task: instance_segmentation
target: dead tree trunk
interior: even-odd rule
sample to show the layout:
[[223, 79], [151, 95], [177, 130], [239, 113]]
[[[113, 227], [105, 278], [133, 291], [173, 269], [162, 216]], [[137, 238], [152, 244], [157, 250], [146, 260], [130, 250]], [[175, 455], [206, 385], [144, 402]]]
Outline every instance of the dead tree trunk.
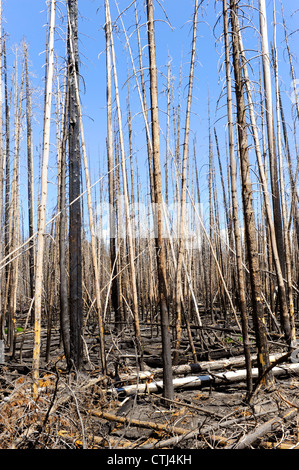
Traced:
[[116, 251], [116, 233], [115, 226], [116, 222], [115, 217], [115, 190], [113, 156], [113, 137], [112, 114], [112, 84], [111, 75], [112, 71], [111, 60], [111, 26], [107, 8], [108, 8], [107, 1], [105, 2], [106, 16], [106, 23], [105, 27], [106, 39], [106, 67], [107, 85], [106, 89], [107, 109], [107, 152], [108, 170], [109, 192], [109, 225], [110, 247], [111, 280], [111, 303], [114, 311], [115, 319], [115, 327], [118, 332], [121, 326], [121, 312], [118, 293], [118, 277], [116, 276], [117, 272]]
[[267, 125], [268, 149], [270, 168], [272, 195], [273, 213], [275, 225], [276, 239], [282, 272], [285, 276], [285, 262], [283, 236], [283, 226], [281, 213], [280, 192], [279, 194], [278, 178], [277, 159], [274, 138], [274, 129], [271, 79], [270, 64], [270, 59], [268, 47], [267, 19], [266, 12], [265, 0], [259, 0], [259, 9], [260, 25], [261, 43], [264, 83], [265, 101], [266, 121]]
[[[273, 264], [274, 264], [277, 277], [278, 291], [280, 303], [280, 309], [281, 321], [287, 342], [291, 343], [291, 330], [289, 318], [285, 286], [282, 267], [281, 266], [281, 260], [279, 256], [278, 245], [276, 241], [275, 219], [272, 215], [266, 173], [262, 159], [254, 110], [246, 58], [245, 56], [240, 29], [238, 26], [238, 33], [241, 57], [248, 104], [253, 136], [259, 171], [260, 178], [263, 188], [263, 195], [265, 203], [265, 207], [267, 218], [267, 228], [269, 232], [269, 237], [271, 245], [271, 250], [272, 254], [271, 263], [273, 257]], [[235, 22], [239, 22], [237, 18]]]
[[81, 202], [80, 198], [81, 190], [81, 160], [79, 136], [79, 118], [78, 105], [76, 97], [76, 78], [78, 83], [79, 67], [78, 38], [78, 0], [68, 0], [68, 8], [69, 22], [70, 26], [68, 36], [69, 102], [69, 125], [68, 129], [69, 169], [69, 199], [70, 203], [69, 226], [69, 300], [70, 322], [71, 360], [75, 369], [80, 369], [82, 357], [82, 259], [81, 246], [82, 242], [81, 237], [82, 224], [81, 219]]
[[[0, 256], [1, 261], [4, 255], [3, 238], [3, 226], [4, 200], [3, 196], [4, 180], [4, 162], [3, 139], [1, 134], [0, 143], [0, 233], [1, 239]], [[3, 91], [2, 87], [3, 59], [3, 47], [2, 24], [2, 0], [0, 0], [0, 129], [4, 128], [3, 127]], [[2, 289], [3, 271], [1, 268], [0, 273], [0, 339], [4, 338], [3, 337], [3, 330], [4, 326], [3, 322], [4, 320], [2, 304]]]
[[[6, 258], [9, 253], [10, 249], [9, 244], [9, 224], [10, 202], [11, 171], [10, 156], [10, 98], [8, 90], [7, 62], [6, 47], [6, 41], [4, 31], [3, 34], [3, 52], [4, 74], [4, 84], [5, 106], [5, 195], [4, 218], [4, 254]], [[7, 264], [5, 267], [5, 279], [6, 287], [7, 289], [9, 267]], [[5, 316], [5, 309], [3, 313]]]
[[[100, 345], [102, 368], [104, 375], [107, 372], [106, 363], [104, 337], [104, 328], [101, 307], [100, 278], [100, 274], [98, 266], [98, 262], [96, 244], [96, 240], [91, 193], [91, 188], [88, 164], [84, 133], [79, 91], [78, 77], [76, 73], [74, 76], [74, 82], [77, 107], [77, 117], [79, 121], [79, 126], [81, 138], [81, 143], [83, 158], [86, 183], [87, 201], [89, 220], [89, 224], [91, 240], [90, 244], [91, 246], [91, 251], [93, 272], [93, 276], [95, 284], [96, 306], [97, 306], [98, 322], [99, 329]], [[74, 70], [76, 67], [76, 63], [72, 40], [70, 40], [71, 51]], [[71, 22], [69, 22], [69, 31], [70, 39], [72, 39], [73, 35]]]
[[163, 200], [162, 195], [161, 173], [160, 150], [159, 120], [157, 73], [155, 37], [153, 5], [153, 0], [147, 0], [147, 22], [149, 50], [150, 74], [151, 117], [152, 131], [152, 145], [155, 201], [156, 207], [155, 221], [157, 226], [156, 243], [156, 252], [158, 275], [160, 308], [162, 341], [163, 371], [163, 397], [169, 399], [173, 399], [174, 393], [173, 389], [172, 376], [171, 343], [170, 338], [168, 308], [167, 303], [166, 266], [164, 241], [162, 234]]
[[[29, 269], [30, 291], [30, 296], [32, 300], [34, 296], [34, 270], [35, 266], [34, 255], [34, 243], [33, 239], [34, 231], [34, 195], [33, 172], [33, 146], [32, 123], [32, 116], [31, 95], [29, 79], [28, 68], [27, 46], [25, 42], [24, 48], [25, 60], [26, 86], [26, 107], [27, 129], [27, 143], [28, 187], [28, 214], [29, 236]], [[34, 310], [32, 310], [32, 315], [31, 317], [33, 321], [34, 315]]]
[[[133, 235], [131, 217], [129, 205], [129, 200], [127, 178], [127, 173], [125, 156], [125, 152], [120, 103], [116, 62], [113, 37], [111, 33], [111, 45], [112, 61], [114, 76], [116, 105], [118, 125], [121, 162], [123, 182], [125, 218], [126, 224], [128, 247], [130, 278], [132, 301], [132, 312], [133, 314], [138, 360], [141, 371], [143, 368], [143, 354], [141, 344], [141, 339], [139, 315], [138, 298], [136, 279], [136, 271], [133, 244]], [[110, 26], [111, 24], [111, 20], [109, 6], [109, 2], [107, 2], [107, 12]]]
[[[283, 164], [281, 127], [280, 106], [279, 77], [277, 52], [276, 41], [277, 43], [276, 32], [277, 27], [276, 22], [276, 13], [275, 0], [273, 0], [273, 14], [274, 32], [273, 59], [275, 76], [276, 94], [276, 107], [277, 129], [277, 147], [279, 166], [280, 189], [281, 197], [281, 205], [283, 229], [283, 234], [285, 253], [285, 270], [287, 282], [287, 295], [285, 294], [283, 298], [280, 297], [281, 308], [282, 312], [281, 316], [283, 320], [284, 331], [287, 324], [288, 333], [291, 328], [288, 341], [296, 340], [296, 331], [294, 317], [293, 286], [292, 288], [291, 258], [290, 243], [288, 225], [288, 221], [285, 192], [285, 180]], [[288, 299], [288, 304], [289, 310], [288, 312], [286, 296]]]
[[37, 397], [38, 393], [38, 386], [41, 340], [41, 321], [43, 280], [44, 258], [44, 241], [46, 222], [47, 185], [48, 162], [49, 158], [50, 140], [50, 124], [52, 96], [52, 88], [54, 61], [54, 43], [55, 21], [55, 13], [56, 1], [52, 0], [51, 5], [50, 31], [49, 34], [49, 52], [48, 71], [46, 84], [45, 97], [44, 124], [43, 147], [42, 173], [40, 202], [38, 214], [38, 226], [37, 241], [36, 264], [35, 289], [35, 311], [34, 334], [33, 367], [33, 386], [34, 396]]
[[60, 321], [61, 336], [68, 368], [71, 369], [70, 354], [70, 328], [69, 305], [67, 266], [67, 239], [66, 235], [67, 231], [67, 216], [66, 173], [66, 151], [67, 135], [68, 131], [67, 127], [68, 119], [68, 99], [69, 87], [68, 78], [66, 78], [67, 82], [64, 102], [62, 130], [60, 134], [60, 142], [58, 142], [58, 149], [57, 153], [59, 157], [60, 168], [59, 179], [59, 205], [60, 209], [59, 230], [59, 257], [60, 279], [59, 291]]
[[239, 304], [241, 316], [243, 338], [244, 342], [244, 351], [247, 373], [247, 391], [249, 395], [252, 390], [251, 356], [250, 351], [250, 342], [248, 332], [248, 323], [246, 299], [245, 282], [244, 269], [242, 263], [242, 248], [239, 221], [237, 194], [237, 181], [236, 166], [234, 152], [233, 116], [232, 95], [232, 90], [230, 66], [229, 44], [227, 10], [227, 0], [223, 0], [223, 17], [224, 29], [225, 51], [226, 76], [227, 88], [227, 101], [228, 123], [229, 145], [230, 169], [232, 207], [233, 215], [233, 223], [236, 252], [236, 259], [239, 288]]
[[182, 303], [183, 294], [182, 289], [182, 267], [184, 254], [185, 240], [185, 233], [184, 233], [186, 217], [185, 218], [186, 190], [187, 181], [186, 176], [189, 145], [190, 121], [194, 72], [196, 47], [197, 23], [198, 1], [196, 0], [193, 21], [193, 33], [192, 50], [189, 79], [189, 87], [188, 94], [186, 115], [185, 134], [183, 150], [182, 182], [181, 193], [180, 216], [180, 223], [178, 236], [179, 238], [179, 243], [177, 267], [176, 278], [176, 296], [175, 300], [176, 304], [176, 350], [174, 356], [174, 363], [177, 363], [178, 359], [178, 351], [181, 339]]
[[[240, 163], [242, 195], [245, 235], [245, 239], [249, 268], [251, 289], [252, 311], [252, 315], [256, 338], [256, 344], [258, 352], [258, 368], [261, 375], [268, 369], [270, 365], [268, 347], [264, 318], [258, 259], [258, 252], [256, 236], [256, 228], [252, 198], [252, 194], [250, 172], [247, 136], [247, 126], [242, 74], [238, 35], [238, 25], [237, 21], [238, 13], [238, 2], [235, 0], [230, 0], [231, 12], [232, 37], [233, 55], [233, 65], [235, 80], [235, 89], [237, 113], [237, 123], [238, 145]], [[271, 373], [264, 378], [265, 384], [269, 384], [272, 380]]]

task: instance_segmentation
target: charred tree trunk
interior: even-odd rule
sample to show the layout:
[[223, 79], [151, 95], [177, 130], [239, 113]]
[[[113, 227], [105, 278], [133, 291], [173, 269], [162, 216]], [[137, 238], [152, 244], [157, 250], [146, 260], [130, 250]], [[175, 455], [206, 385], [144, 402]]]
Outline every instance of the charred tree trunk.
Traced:
[[67, 77], [66, 92], [64, 110], [64, 119], [61, 140], [58, 144], [59, 146], [60, 167], [59, 182], [59, 195], [60, 199], [59, 204], [60, 208], [59, 231], [59, 257], [60, 279], [59, 291], [60, 313], [60, 322], [61, 336], [65, 354], [67, 364], [69, 369], [71, 368], [70, 355], [70, 327], [68, 281], [67, 272], [67, 239], [66, 235], [67, 231], [67, 212], [66, 208], [67, 204], [66, 187], [66, 151], [67, 135], [68, 131], [67, 126], [68, 118], [68, 96], [69, 92], [68, 87], [68, 79]]
[[69, 279], [70, 283], [69, 296], [70, 326], [70, 333], [71, 349], [70, 354], [73, 365], [76, 369], [80, 369], [82, 357], [82, 259], [81, 246], [82, 242], [81, 237], [82, 224], [81, 219], [81, 202], [80, 198], [81, 190], [81, 160], [79, 136], [79, 117], [78, 106], [76, 96], [76, 76], [78, 82], [79, 68], [78, 37], [78, 4], [77, 0], [68, 0], [68, 6], [69, 22], [71, 26], [68, 39], [69, 97], [69, 125], [68, 129], [69, 161], [69, 197], [70, 205], [69, 228]]

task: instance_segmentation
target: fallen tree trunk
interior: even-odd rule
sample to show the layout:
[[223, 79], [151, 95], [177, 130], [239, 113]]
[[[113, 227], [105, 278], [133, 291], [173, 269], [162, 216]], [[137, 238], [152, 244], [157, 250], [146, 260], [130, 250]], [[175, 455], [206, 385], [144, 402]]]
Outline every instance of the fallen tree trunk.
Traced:
[[[199, 388], [206, 385], [239, 382], [245, 380], [247, 372], [246, 369], [241, 369], [236, 371], [230, 371], [213, 374], [210, 373], [205, 375], [191, 376], [182, 377], [173, 379], [173, 387], [176, 389], [187, 388], [191, 389], [195, 388]], [[131, 394], [135, 392], [142, 393], [158, 392], [163, 390], [163, 380], [158, 381], [149, 379], [146, 383], [130, 385], [121, 387], [113, 387], [107, 391], [120, 393]], [[299, 373], [299, 363], [295, 363], [293, 364], [286, 364], [275, 367], [272, 370], [273, 374], [276, 376], [294, 373]], [[259, 374], [258, 368], [252, 368], [252, 378], [258, 378]]]
[[[245, 364], [245, 359], [243, 355], [238, 357], [234, 357], [221, 359], [213, 361], [202, 361], [198, 363], [185, 364], [173, 367], [173, 375], [182, 375], [190, 373], [196, 373], [204, 371], [208, 371], [238, 366], [241, 367]], [[281, 352], [276, 354], [270, 355], [270, 362], [274, 362], [281, 358], [283, 355]], [[255, 364], [257, 360], [257, 355], [252, 355], [252, 364]], [[159, 376], [163, 372], [159, 369], [155, 371], [155, 376]]]
[[290, 409], [280, 417], [275, 417], [259, 426], [250, 433], [246, 435], [237, 443], [226, 447], [226, 448], [231, 449], [244, 449], [249, 447], [256, 443], [261, 437], [270, 432], [274, 432], [278, 428], [285, 422], [288, 421], [297, 415], [298, 411], [296, 407], [292, 409]]
[[[233, 426], [243, 421], [248, 421], [257, 417], [265, 413], [261, 413], [256, 415], [254, 413], [250, 416], [243, 416], [239, 418], [234, 418], [230, 420], [217, 423], [217, 425], [211, 425], [204, 429], [205, 430], [199, 429], [187, 431], [185, 434], [175, 436], [158, 442], [145, 444], [139, 447], [143, 449], [161, 448], [165, 448], [171, 445], [175, 445], [184, 440], [197, 439], [200, 437], [208, 438], [209, 437], [215, 441], [216, 436], [217, 435], [213, 434], [215, 429], [218, 428]], [[234, 443], [234, 439], [227, 439], [224, 437], [220, 437], [217, 439], [218, 443], [229, 445]], [[219, 439], [223, 441], [219, 443]]]
[[129, 417], [124, 417], [120, 416], [110, 413], [101, 411], [89, 410], [89, 413], [100, 418], [110, 421], [112, 421], [124, 424], [128, 424], [139, 427], [143, 428], [152, 429], [158, 431], [163, 431], [168, 433], [182, 435], [189, 432], [193, 432], [190, 430], [176, 426], [174, 426], [167, 424], [162, 424], [149, 421], [144, 421], [136, 419], [133, 419]]
[[[241, 367], [245, 365], [245, 359], [243, 355], [238, 357], [234, 357], [222, 359], [214, 361], [203, 361], [199, 363], [184, 364], [172, 367], [172, 373], [176, 376], [190, 374], [196, 374], [205, 371], [209, 371], [223, 369], [233, 367]], [[120, 381], [128, 383], [138, 380], [147, 380], [153, 378], [162, 377], [163, 373], [162, 367], [157, 369], [153, 370], [142, 371], [137, 374], [131, 374], [131, 375], [122, 377]], [[271, 363], [275, 362], [285, 355], [282, 353], [278, 353], [276, 354], [270, 355], [270, 361]], [[256, 364], [257, 356], [252, 354], [252, 365]], [[128, 357], [127, 355], [124, 357]]]

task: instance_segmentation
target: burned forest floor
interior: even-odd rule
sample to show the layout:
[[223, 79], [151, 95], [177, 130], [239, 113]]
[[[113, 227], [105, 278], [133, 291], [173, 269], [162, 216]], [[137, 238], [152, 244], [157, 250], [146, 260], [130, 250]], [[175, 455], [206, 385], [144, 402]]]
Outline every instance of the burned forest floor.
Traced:
[[163, 400], [161, 383], [162, 379], [161, 342], [158, 324], [141, 324], [144, 358], [144, 371], [138, 371], [133, 329], [127, 325], [118, 334], [106, 327], [105, 336], [108, 374], [104, 377], [101, 370], [100, 347], [96, 328], [84, 332], [84, 362], [81, 372], [69, 372], [66, 368], [59, 330], [52, 329], [50, 347], [46, 361], [47, 329], [42, 329], [42, 360], [40, 374], [38, 399], [32, 399], [32, 367], [33, 331], [29, 329], [17, 333], [14, 356], [6, 349], [5, 360], [0, 366], [0, 449], [180, 449], [294, 449], [299, 448], [299, 437], [298, 408], [299, 364], [292, 359], [282, 338], [278, 333], [269, 336], [270, 357], [274, 372], [274, 384], [269, 387], [257, 382], [254, 338], [252, 344], [253, 392], [248, 400], [242, 339], [240, 333], [232, 324], [228, 328], [220, 322], [192, 331], [198, 361], [195, 365], [187, 334], [184, 330], [180, 348], [178, 365], [173, 366], [173, 378], [175, 383], [174, 400]]

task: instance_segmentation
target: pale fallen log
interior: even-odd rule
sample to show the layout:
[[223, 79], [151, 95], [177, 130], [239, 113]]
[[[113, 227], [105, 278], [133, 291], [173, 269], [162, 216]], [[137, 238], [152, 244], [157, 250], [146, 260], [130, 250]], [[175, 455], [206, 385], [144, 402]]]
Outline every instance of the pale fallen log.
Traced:
[[[246, 369], [239, 369], [241, 370], [223, 372], [215, 374], [198, 375], [182, 377], [173, 379], [173, 385], [175, 389], [181, 388], [186, 389], [199, 388], [204, 385], [239, 382], [245, 380], [247, 373]], [[152, 380], [142, 384], [137, 384], [119, 387], [115, 387], [108, 389], [109, 392], [113, 392], [129, 394], [136, 392], [141, 393], [159, 392], [163, 390], [163, 380], [158, 381]], [[290, 364], [286, 364], [275, 367], [272, 370], [275, 376], [294, 373], [299, 373], [299, 363], [294, 363]], [[258, 368], [252, 368], [252, 378], [258, 378], [259, 374]]]
[[[173, 375], [181, 375], [192, 374], [205, 371], [209, 371], [228, 368], [231, 367], [241, 367], [245, 365], [245, 358], [242, 354], [242, 356], [226, 358], [221, 359], [212, 361], [202, 361], [198, 363], [185, 364], [173, 367]], [[270, 355], [269, 359], [271, 363], [281, 358], [285, 353], [278, 353], [276, 354]], [[154, 374], [156, 376], [163, 375], [163, 369], [157, 369]], [[257, 361], [257, 356], [256, 354], [251, 357], [253, 365]]]
[[[235, 418], [225, 421], [218, 422], [216, 425], [211, 425], [204, 429], [199, 429], [197, 425], [197, 429], [188, 431], [183, 435], [177, 435], [171, 438], [156, 442], [150, 443], [146, 443], [139, 448], [144, 449], [149, 449], [167, 447], [171, 445], [177, 444], [184, 440], [196, 439], [200, 436], [206, 438], [215, 438], [214, 432], [216, 428], [220, 428], [234, 426], [238, 423], [256, 418], [259, 416], [263, 415], [268, 412], [257, 413], [259, 414], [253, 414], [249, 416], [243, 416], [239, 418]], [[226, 445], [233, 444], [233, 440], [228, 439], [226, 442]], [[276, 407], [273, 411], [277, 411]]]
[[[210, 372], [210, 371], [228, 368], [233, 367], [241, 367], [245, 365], [245, 360], [244, 356], [240, 356], [211, 361], [202, 361], [199, 363], [181, 364], [183, 365], [173, 366], [172, 371], [173, 375], [178, 376], [180, 375], [195, 374], [206, 371]], [[128, 376], [123, 376], [121, 379], [122, 382], [127, 382], [127, 383], [138, 380], [147, 380], [151, 378], [161, 377], [163, 374], [163, 369], [161, 368], [141, 371], [137, 374], [132, 374]], [[272, 363], [284, 356], [284, 353], [278, 353], [270, 355], [270, 362]], [[252, 355], [252, 365], [257, 361], [257, 355]]]
[[284, 413], [284, 415], [279, 417], [275, 417], [265, 423], [264, 423], [256, 428], [250, 433], [246, 435], [238, 442], [226, 447], [228, 449], [243, 449], [247, 448], [251, 446], [261, 439], [261, 437], [270, 432], [273, 432], [278, 429], [286, 422], [290, 420], [297, 415], [298, 411], [297, 408], [293, 408]]

